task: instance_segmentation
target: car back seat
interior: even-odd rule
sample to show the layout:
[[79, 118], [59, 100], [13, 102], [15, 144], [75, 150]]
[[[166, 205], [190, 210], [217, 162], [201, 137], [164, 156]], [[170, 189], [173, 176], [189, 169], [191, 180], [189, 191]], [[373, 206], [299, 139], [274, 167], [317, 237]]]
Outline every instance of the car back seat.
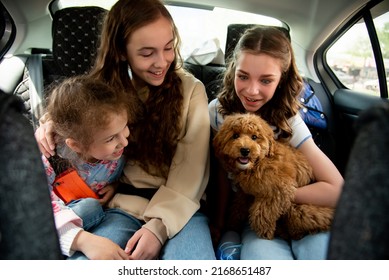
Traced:
[[103, 19], [107, 11], [100, 7], [89, 6], [85, 7], [72, 7], [56, 11], [53, 18], [52, 32], [53, 40], [53, 59], [58, 67], [58, 74], [67, 77], [85, 73], [89, 71], [95, 58], [100, 36]]
[[193, 64], [185, 62], [184, 64], [184, 68], [193, 74], [197, 78], [202, 81], [205, 87], [209, 102], [215, 98], [220, 88], [221, 82], [222, 77], [225, 70], [225, 65], [213, 64], [201, 65]]
[[32, 50], [32, 54], [27, 56], [25, 64], [25, 68], [22, 80], [16, 88], [14, 94], [20, 96], [24, 101], [25, 106], [27, 110], [27, 115], [35, 128], [43, 112], [44, 103], [46, 96], [45, 91], [49, 85], [66, 77], [87, 73], [90, 69], [95, 58], [100, 36], [100, 32], [103, 20], [107, 10], [100, 7], [92, 6], [84, 7], [72, 7], [59, 10], [53, 14], [52, 33], [53, 42], [52, 47], [52, 51]]

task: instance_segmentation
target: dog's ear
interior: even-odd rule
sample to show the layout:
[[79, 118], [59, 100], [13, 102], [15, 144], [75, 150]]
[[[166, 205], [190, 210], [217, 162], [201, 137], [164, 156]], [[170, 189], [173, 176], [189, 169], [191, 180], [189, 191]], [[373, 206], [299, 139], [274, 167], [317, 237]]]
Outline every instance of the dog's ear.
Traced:
[[275, 142], [276, 141], [273, 136], [270, 138], [269, 139], [269, 150], [267, 156], [270, 157], [274, 156]]
[[275, 145], [274, 131], [273, 130], [270, 126], [265, 120], [258, 116], [256, 116], [257, 120], [259, 124], [259, 128], [258, 129], [263, 135], [268, 142], [268, 152], [266, 156], [268, 157], [272, 157], [274, 155]]
[[215, 155], [219, 159], [222, 155], [223, 148], [227, 139], [227, 132], [225, 127], [222, 127], [219, 131], [215, 132], [215, 135], [212, 141], [212, 143]]

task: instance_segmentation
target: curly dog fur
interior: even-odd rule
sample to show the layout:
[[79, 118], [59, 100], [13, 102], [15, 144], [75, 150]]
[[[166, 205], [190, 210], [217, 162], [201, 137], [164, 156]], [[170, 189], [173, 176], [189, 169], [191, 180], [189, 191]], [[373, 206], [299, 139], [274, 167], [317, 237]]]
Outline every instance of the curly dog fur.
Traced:
[[213, 141], [216, 156], [224, 167], [232, 176], [233, 182], [238, 189], [232, 206], [231, 227], [235, 229], [241, 226], [248, 215], [250, 226], [261, 238], [272, 239], [277, 235], [283, 238], [300, 239], [306, 235], [329, 230], [333, 216], [333, 209], [311, 205], [293, 203], [295, 190], [297, 188], [311, 183], [314, 179], [312, 168], [305, 157], [301, 152], [289, 145], [275, 140], [273, 130], [263, 119], [256, 115], [248, 113], [249, 114], [237, 114], [226, 117], [224, 122]]

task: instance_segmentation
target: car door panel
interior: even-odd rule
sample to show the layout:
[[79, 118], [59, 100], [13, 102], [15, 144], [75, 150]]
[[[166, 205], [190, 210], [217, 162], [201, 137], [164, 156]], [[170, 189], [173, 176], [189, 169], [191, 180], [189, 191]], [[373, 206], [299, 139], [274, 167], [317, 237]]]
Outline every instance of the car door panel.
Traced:
[[371, 95], [364, 94], [348, 89], [338, 89], [334, 94], [334, 109], [337, 118], [336, 122], [337, 154], [337, 164], [340, 170], [343, 172], [348, 160], [349, 154], [355, 138], [355, 121], [360, 113], [361, 112], [367, 109], [378, 105], [383, 102], [387, 102], [387, 99]]

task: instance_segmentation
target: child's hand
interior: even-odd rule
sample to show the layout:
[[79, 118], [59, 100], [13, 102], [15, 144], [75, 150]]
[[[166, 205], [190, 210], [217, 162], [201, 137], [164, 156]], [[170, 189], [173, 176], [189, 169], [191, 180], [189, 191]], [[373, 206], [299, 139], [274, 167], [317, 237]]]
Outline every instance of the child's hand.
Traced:
[[40, 127], [38, 127], [34, 134], [38, 145], [39, 149], [43, 155], [47, 158], [51, 157], [51, 156], [55, 155], [55, 142], [54, 137], [55, 133], [54, 129], [54, 125], [51, 119], [50, 120], [47, 114], [45, 114], [40, 120]]
[[129, 257], [120, 246], [115, 243], [109, 239], [104, 237], [98, 236], [88, 232], [84, 231], [80, 231], [73, 242], [72, 247], [73, 250], [80, 251], [88, 258], [91, 260], [128, 260]]
[[104, 206], [105, 205], [111, 200], [115, 193], [116, 187], [112, 184], [106, 186], [98, 192], [101, 198], [99, 200], [100, 204]]
[[129, 254], [130, 259], [135, 260], [148, 260], [157, 259], [160, 253], [162, 246], [159, 240], [152, 232], [145, 228], [142, 228], [135, 232], [135, 233], [130, 239], [127, 243], [125, 250], [126, 253]]

